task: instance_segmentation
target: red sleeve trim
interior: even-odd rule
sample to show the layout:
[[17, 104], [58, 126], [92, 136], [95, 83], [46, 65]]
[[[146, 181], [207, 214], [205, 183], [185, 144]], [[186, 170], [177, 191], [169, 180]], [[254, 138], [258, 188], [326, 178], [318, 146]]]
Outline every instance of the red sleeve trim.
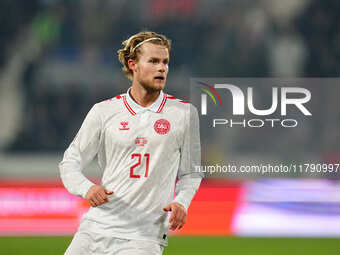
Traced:
[[181, 100], [178, 102], [185, 103], [189, 103], [190, 105], [190, 102], [182, 100]]
[[[173, 96], [167, 96], [167, 99], [179, 99], [177, 97]], [[184, 103], [191, 103], [189, 102], [184, 100], [180, 100], [179, 102]]]
[[168, 99], [178, 99], [174, 96], [167, 96]]

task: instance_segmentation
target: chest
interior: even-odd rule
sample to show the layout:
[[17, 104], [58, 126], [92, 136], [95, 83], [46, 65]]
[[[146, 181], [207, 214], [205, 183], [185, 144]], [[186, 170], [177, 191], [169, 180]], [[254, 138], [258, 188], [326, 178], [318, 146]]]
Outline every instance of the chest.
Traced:
[[147, 148], [145, 147], [157, 148], [161, 146], [165, 146], [172, 149], [179, 149], [184, 135], [184, 124], [179, 117], [175, 115], [154, 113], [150, 111], [146, 111], [135, 115], [129, 115], [122, 113], [116, 115], [106, 121], [103, 132], [105, 143], [112, 146], [116, 149], [120, 149], [122, 150], [132, 148]]

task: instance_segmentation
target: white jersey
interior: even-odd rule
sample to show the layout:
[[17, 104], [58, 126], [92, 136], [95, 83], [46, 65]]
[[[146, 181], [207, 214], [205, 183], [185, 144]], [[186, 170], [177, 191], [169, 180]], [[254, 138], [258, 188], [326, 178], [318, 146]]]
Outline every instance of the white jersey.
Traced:
[[[81, 173], [84, 168], [97, 154], [99, 166], [103, 171], [101, 185], [115, 194], [109, 196], [109, 202], [97, 207], [91, 207], [88, 212], [84, 215], [83, 220], [92, 222], [93, 230], [103, 234], [119, 238], [154, 241], [163, 245], [167, 245], [168, 224], [168, 213], [163, 211], [164, 207], [172, 201], [180, 203], [187, 209], [193, 197], [199, 186], [202, 177], [199, 173], [195, 173], [195, 166], [200, 165], [200, 146], [198, 116], [196, 108], [190, 104], [161, 92], [157, 100], [149, 107], [144, 108], [133, 101], [128, 92], [106, 101], [95, 104], [86, 117], [77, 135], [66, 151], [63, 159], [59, 166], [63, 183], [70, 193], [84, 197], [89, 189], [94, 184]], [[174, 194], [176, 178], [178, 178], [175, 199]]]

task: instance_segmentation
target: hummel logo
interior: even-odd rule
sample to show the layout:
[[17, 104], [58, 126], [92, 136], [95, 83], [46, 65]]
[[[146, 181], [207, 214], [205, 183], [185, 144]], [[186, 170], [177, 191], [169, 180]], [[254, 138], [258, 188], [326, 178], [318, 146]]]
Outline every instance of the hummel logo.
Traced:
[[127, 127], [128, 123], [129, 122], [120, 122], [120, 123], [122, 127], [118, 129], [121, 130], [129, 130], [129, 127]]

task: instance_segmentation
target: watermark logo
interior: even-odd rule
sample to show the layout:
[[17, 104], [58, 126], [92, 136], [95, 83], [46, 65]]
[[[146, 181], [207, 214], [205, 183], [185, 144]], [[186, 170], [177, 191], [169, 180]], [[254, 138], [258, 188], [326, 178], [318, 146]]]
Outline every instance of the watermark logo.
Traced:
[[201, 94], [201, 113], [202, 115], [206, 115], [207, 113], [207, 94], [211, 98], [215, 105], [217, 105], [217, 102], [214, 96], [214, 94], [217, 98], [221, 106], [223, 103], [219, 94], [214, 87], [206, 83], [198, 81], [198, 83], [205, 87], [202, 88], [201, 86], [201, 91], [206, 92]]
[[[291, 107], [290, 109], [297, 113], [298, 112], [304, 116], [312, 116], [311, 112], [306, 105], [311, 99], [311, 93], [308, 89], [301, 87], [271, 87], [271, 105], [266, 107], [265, 109], [260, 109], [254, 105], [254, 92], [257, 88], [249, 87], [244, 91], [237, 85], [227, 83], [223, 84], [223, 83], [211, 85], [200, 81], [196, 82], [201, 85], [200, 88], [203, 93], [201, 93], [201, 115], [208, 115], [208, 109], [207, 96], [209, 96], [215, 105], [224, 106], [221, 97], [227, 94], [232, 96], [232, 116], [245, 116], [246, 112], [256, 116], [261, 116], [260, 118], [252, 119], [244, 119], [239, 122], [232, 119], [213, 119], [213, 127], [220, 125], [225, 125], [227, 124], [232, 126], [232, 122], [236, 125], [240, 124], [244, 127], [255, 127], [259, 128], [265, 126], [267, 121], [273, 128], [276, 123], [280, 123], [282, 127], [296, 127], [299, 122], [295, 119], [285, 119], [269, 118], [272, 114], [277, 113], [281, 116], [287, 116], [287, 108]], [[263, 115], [268, 118], [263, 119]], [[217, 103], [216, 97], [220, 103]]]

